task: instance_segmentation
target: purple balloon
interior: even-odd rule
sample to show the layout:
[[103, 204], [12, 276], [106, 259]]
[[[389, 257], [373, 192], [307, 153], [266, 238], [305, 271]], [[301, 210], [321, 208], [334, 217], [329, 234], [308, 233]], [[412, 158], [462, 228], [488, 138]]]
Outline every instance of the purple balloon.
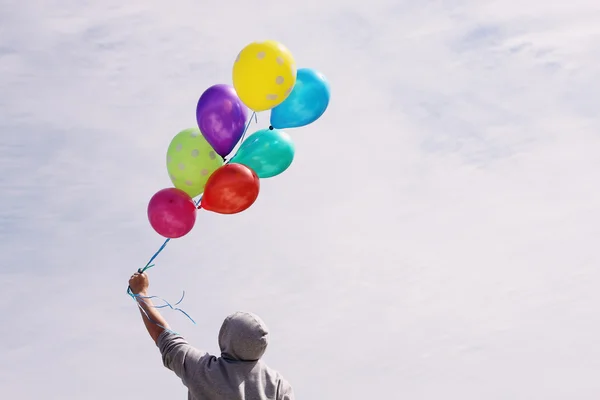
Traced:
[[233, 149], [239, 141], [243, 133], [245, 127], [247, 116], [247, 110], [245, 106], [238, 97], [236, 91], [232, 86], [223, 84], [218, 84], [208, 88], [202, 95], [198, 101], [196, 113], [197, 121], [199, 128], [204, 137], [217, 153], [223, 157], [227, 156]]

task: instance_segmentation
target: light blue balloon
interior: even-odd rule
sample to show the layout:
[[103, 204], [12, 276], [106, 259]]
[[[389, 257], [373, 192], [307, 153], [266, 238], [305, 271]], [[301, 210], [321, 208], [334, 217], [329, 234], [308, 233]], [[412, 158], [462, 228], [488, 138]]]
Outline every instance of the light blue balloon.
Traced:
[[270, 121], [271, 126], [278, 129], [301, 127], [309, 124], [321, 117], [327, 108], [330, 100], [330, 86], [325, 77], [320, 73], [312, 69], [305, 68], [297, 70], [297, 75], [296, 82], [290, 95], [279, 105], [271, 110]]
[[236, 163], [245, 165], [255, 171], [259, 178], [269, 178], [280, 174], [290, 166], [293, 160], [295, 152], [295, 147], [290, 136], [286, 133], [277, 129], [264, 129], [256, 132], [243, 141], [235, 156], [229, 162]]

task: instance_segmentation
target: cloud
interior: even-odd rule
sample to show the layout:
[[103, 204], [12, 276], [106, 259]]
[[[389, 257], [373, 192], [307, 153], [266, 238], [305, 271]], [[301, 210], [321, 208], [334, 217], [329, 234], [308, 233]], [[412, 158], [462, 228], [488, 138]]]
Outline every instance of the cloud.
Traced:
[[[292, 382], [299, 398], [354, 399], [396, 397], [432, 399], [443, 395], [468, 399], [545, 398], [595, 399], [600, 388], [596, 378], [600, 321], [592, 304], [598, 303], [597, 272], [599, 138], [595, 96], [600, 90], [597, 7], [593, 0], [556, 1], [364, 2], [231, 2], [220, 4], [108, 1], [93, 3], [50, 0], [27, 3], [4, 1], [0, 6], [0, 151], [1, 178], [0, 235], [4, 263], [0, 271], [0, 387], [13, 398], [86, 399], [135, 396], [151, 399], [186, 395], [183, 386], [164, 369], [125, 290], [128, 276], [145, 263], [162, 241], [150, 228], [145, 215], [149, 196], [170, 184], [163, 161], [168, 143], [177, 132], [194, 125], [196, 99], [213, 83], [231, 83], [231, 65], [240, 49], [248, 42], [271, 38], [291, 48], [299, 66], [320, 69], [333, 87], [331, 107], [315, 125], [289, 131], [298, 147], [293, 166], [281, 176], [263, 181], [258, 202], [244, 213], [228, 217], [201, 212], [193, 233], [170, 244], [151, 271], [152, 292], [175, 301], [186, 290], [183, 308], [199, 322], [197, 327], [175, 312], [164, 315], [196, 345], [217, 352], [216, 336], [223, 317], [238, 309], [254, 310], [270, 325], [274, 337], [266, 359]], [[259, 127], [268, 126], [268, 113], [259, 114]]]

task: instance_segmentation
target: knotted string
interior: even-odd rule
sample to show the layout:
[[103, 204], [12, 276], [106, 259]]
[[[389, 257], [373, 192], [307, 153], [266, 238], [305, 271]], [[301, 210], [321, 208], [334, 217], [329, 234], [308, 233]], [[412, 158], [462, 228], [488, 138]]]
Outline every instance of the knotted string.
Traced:
[[[152, 305], [151, 307], [158, 309], [168, 307], [173, 310], [181, 312], [183, 314], [196, 326], [196, 323], [185, 311], [175, 306], [179, 305], [183, 300], [185, 296], [185, 292], [184, 290], [180, 300], [172, 305], [166, 300], [157, 296], [142, 296], [138, 294], [134, 294], [128, 285], [127, 294], [136, 301], [138, 306], [148, 320], [158, 326], [169, 332], [176, 334], [176, 333], [151, 319], [146, 311], [140, 304], [140, 299], [158, 299], [166, 304], [160, 305]], [[164, 250], [171, 239], [167, 238], [150, 259], [144, 267], [137, 270], [137, 273], [141, 274], [156, 265], [151, 263], [156, 259], [159, 254]], [[245, 127], [239, 142], [241, 144], [245, 138], [248, 129], [253, 119], [258, 124], [256, 111], [249, 117], [249, 120]], [[195, 202], [196, 208], [201, 208], [200, 204], [203, 196], [201, 195]], [[227, 160], [223, 159], [225, 164], [228, 164], [235, 155], [235, 154]]]

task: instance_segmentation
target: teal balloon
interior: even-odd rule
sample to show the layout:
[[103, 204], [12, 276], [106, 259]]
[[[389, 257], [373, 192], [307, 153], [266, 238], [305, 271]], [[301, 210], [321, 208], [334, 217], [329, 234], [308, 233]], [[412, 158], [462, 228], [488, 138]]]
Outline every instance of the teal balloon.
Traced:
[[330, 97], [330, 86], [324, 75], [315, 70], [307, 68], [303, 68], [298, 70], [295, 84], [290, 94], [282, 103], [271, 110], [270, 119], [270, 125], [277, 129], [302, 127], [315, 121], [323, 115], [329, 105]]
[[282, 173], [290, 166], [293, 160], [295, 152], [295, 147], [289, 135], [281, 130], [269, 128], [257, 131], [242, 142], [236, 154], [229, 162], [242, 164], [250, 168], [255, 171], [259, 178], [266, 178], [273, 177]]

